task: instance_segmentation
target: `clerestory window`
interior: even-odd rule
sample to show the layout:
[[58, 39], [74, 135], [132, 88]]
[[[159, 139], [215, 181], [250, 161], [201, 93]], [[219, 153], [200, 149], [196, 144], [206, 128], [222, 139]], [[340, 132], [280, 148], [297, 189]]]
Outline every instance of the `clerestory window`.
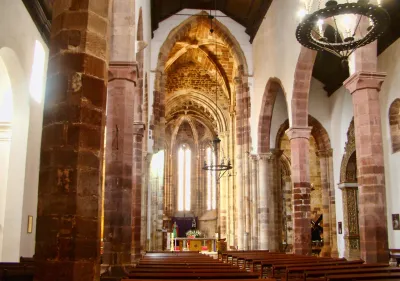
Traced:
[[178, 151], [178, 211], [190, 211], [191, 201], [191, 152], [190, 148], [186, 145], [182, 145]]

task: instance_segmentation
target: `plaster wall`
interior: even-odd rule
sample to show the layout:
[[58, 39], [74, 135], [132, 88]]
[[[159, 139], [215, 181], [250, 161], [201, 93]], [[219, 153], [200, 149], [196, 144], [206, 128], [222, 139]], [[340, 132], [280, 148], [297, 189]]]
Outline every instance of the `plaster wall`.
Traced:
[[[329, 97], [330, 113], [330, 124], [327, 130], [330, 130], [330, 138], [333, 151], [333, 159], [334, 183], [336, 206], [336, 218], [337, 222], [343, 222], [344, 217], [343, 214], [343, 207], [342, 192], [338, 187], [340, 180], [340, 173], [342, 158], [344, 154], [345, 145], [347, 141], [347, 132], [351, 121], [353, 117], [353, 110], [351, 94], [342, 86]], [[344, 252], [344, 234], [337, 234], [337, 237], [339, 256], [343, 258]]]
[[[253, 149], [253, 153], [257, 153], [258, 120], [260, 112], [263, 94], [266, 85], [269, 78], [276, 77], [280, 79], [285, 92], [288, 105], [288, 113], [290, 117], [291, 115], [291, 100], [293, 88], [294, 74], [300, 51], [300, 44], [296, 41], [295, 32], [298, 23], [298, 19], [296, 13], [301, 6], [300, 1], [286, 0], [273, 1], [263, 21], [253, 42], [254, 72], [254, 89], [251, 98], [251, 133]], [[284, 26], [284, 32], [281, 31]], [[291, 117], [288, 119], [291, 123]]]
[[[18, 261], [20, 256], [30, 256], [34, 254], [38, 183], [43, 105], [44, 93], [43, 88], [41, 101], [37, 102], [30, 95], [29, 87], [36, 39], [42, 44], [45, 50], [45, 73], [47, 65], [48, 50], [28, 12], [21, 1], [7, 0], [2, 0], [0, 12], [0, 55], [7, 68], [10, 78], [13, 95], [13, 126], [9, 160], [9, 170], [5, 204], [3, 235], [3, 246], [0, 255], [0, 261]], [[27, 225], [28, 215], [33, 215], [33, 233], [27, 234]], [[42, 80], [44, 86], [45, 80], [44, 75]]]
[[[271, 123], [270, 138], [270, 148], [275, 148], [277, 144], [276, 143], [276, 139], [278, 131], [280, 127], [288, 118], [286, 99], [282, 91], [279, 91], [276, 96], [275, 102], [273, 110]], [[252, 127], [253, 131], [256, 127]]]
[[330, 124], [331, 124], [331, 112], [330, 101], [326, 91], [324, 89], [324, 84], [318, 80], [312, 77], [310, 90], [309, 95], [309, 114], [313, 117], [318, 120], [325, 129], [330, 137], [332, 132]]
[[392, 214], [400, 214], [400, 205], [399, 201], [400, 195], [400, 175], [399, 171], [400, 163], [400, 152], [392, 153], [392, 146], [390, 136], [390, 131], [388, 115], [389, 115], [389, 107], [396, 98], [400, 98], [400, 62], [398, 58], [400, 57], [400, 41], [399, 39], [394, 43], [381, 54], [378, 59], [378, 72], [387, 72], [387, 76], [382, 86], [380, 97], [382, 122], [383, 146], [384, 150], [385, 172], [387, 207], [387, 220], [389, 240], [389, 248], [400, 249], [400, 230], [394, 231], [392, 225]]

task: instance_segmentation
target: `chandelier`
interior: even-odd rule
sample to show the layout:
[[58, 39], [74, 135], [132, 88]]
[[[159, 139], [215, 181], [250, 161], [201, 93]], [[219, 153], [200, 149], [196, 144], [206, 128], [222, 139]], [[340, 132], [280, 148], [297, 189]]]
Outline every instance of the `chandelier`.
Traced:
[[304, 0], [306, 8], [299, 11], [299, 15], [302, 19], [296, 30], [296, 37], [299, 43], [308, 48], [318, 51], [327, 51], [337, 56], [342, 60], [342, 64], [347, 64], [349, 56], [357, 49], [370, 43], [376, 40], [383, 34], [390, 24], [390, 17], [386, 10], [380, 6], [380, 0], [378, 0], [378, 5], [371, 4], [369, 0], [348, 1], [342, 0], [343, 1], [324, 0]]
[[[215, 161], [212, 156], [210, 162], [207, 163], [207, 159], [205, 157], [203, 168], [201, 169], [208, 171], [214, 171], [219, 172], [217, 176], [217, 182], [219, 182], [220, 178], [229, 170], [233, 168], [229, 157], [225, 157], [224, 152], [222, 148], [220, 150], [220, 145], [221, 141], [219, 138], [217, 133], [215, 137], [211, 142], [211, 148], [215, 156]], [[217, 115], [218, 109], [218, 76], [217, 65], [215, 62], [215, 111]], [[211, 11], [209, 16], [210, 22], [210, 32], [212, 35], [214, 31], [212, 21], [216, 16], [216, 8], [215, 11], [215, 17], [211, 16]], [[217, 47], [217, 41], [215, 37], [215, 51], [216, 57], [218, 56]], [[221, 151], [221, 153], [218, 152]]]

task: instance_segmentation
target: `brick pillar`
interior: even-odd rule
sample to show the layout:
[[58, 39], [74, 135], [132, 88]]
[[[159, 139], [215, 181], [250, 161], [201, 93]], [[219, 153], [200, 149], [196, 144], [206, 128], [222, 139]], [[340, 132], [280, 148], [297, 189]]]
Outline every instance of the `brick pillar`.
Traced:
[[293, 186], [293, 193], [292, 197], [293, 203], [293, 253], [296, 254], [310, 255], [311, 253], [310, 207], [310, 191], [311, 187], [310, 182], [309, 159], [309, 139], [311, 132], [311, 127], [292, 127], [285, 132], [288, 136], [291, 144], [291, 175]]
[[52, 25], [49, 63], [44, 111], [39, 182], [35, 259], [35, 280], [47, 281], [62, 280], [73, 280], [86, 281], [99, 280], [101, 207], [101, 169], [104, 134], [104, 117], [106, 101], [107, 77], [107, 58], [108, 0], [67, 1], [55, 0]]
[[250, 249], [253, 250], [257, 250], [258, 248], [258, 192], [258, 156], [252, 154], [251, 159], [251, 194], [250, 198], [251, 206], [251, 238]]
[[329, 162], [329, 158], [332, 154], [332, 150], [328, 150], [326, 151], [318, 151], [317, 156], [319, 157], [320, 163], [321, 184], [322, 190], [322, 203], [323, 225], [323, 240], [324, 244], [320, 254], [320, 256], [325, 257], [331, 257], [331, 220], [330, 213], [331, 211], [336, 212], [330, 209], [330, 191]]
[[268, 250], [268, 207], [268, 192], [269, 170], [269, 164], [268, 162], [271, 156], [271, 153], [259, 153], [259, 173], [258, 177], [259, 181], [258, 185], [259, 187], [259, 204], [258, 208], [259, 224], [259, 234], [260, 232], [259, 241], [259, 250]]
[[133, 191], [133, 141], [132, 137], [125, 137], [133, 135], [134, 99], [135, 83], [137, 72], [137, 66], [133, 63], [110, 63], [109, 72], [109, 79], [107, 99], [107, 114], [106, 127], [107, 129], [105, 158], [106, 162], [105, 168], [104, 217], [104, 232], [103, 236], [104, 244], [104, 248], [103, 263], [110, 266], [110, 273], [114, 276], [125, 276], [121, 267], [131, 263], [132, 223], [131, 224]]
[[379, 91], [386, 75], [382, 73], [360, 71], [356, 73], [344, 82], [344, 85], [352, 95], [354, 116], [359, 191], [359, 212], [360, 242], [361, 258], [368, 263], [381, 262], [388, 262], [388, 240], [386, 210], [386, 202], [382, 137], [380, 108], [379, 99]]

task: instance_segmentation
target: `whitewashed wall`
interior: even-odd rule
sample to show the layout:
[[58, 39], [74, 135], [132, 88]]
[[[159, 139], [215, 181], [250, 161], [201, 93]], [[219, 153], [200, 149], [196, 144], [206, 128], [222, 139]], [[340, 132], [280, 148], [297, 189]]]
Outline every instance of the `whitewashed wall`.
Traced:
[[[47, 63], [48, 51], [33, 21], [21, 1], [9, 0], [1, 0], [0, 19], [0, 55], [5, 64], [10, 77], [13, 96], [13, 123], [12, 140], [10, 149], [8, 182], [7, 186], [5, 205], [0, 206], [4, 211], [4, 225], [0, 226], [4, 230], [0, 235], [0, 243], [2, 243], [2, 251], [0, 255], [0, 261], [18, 261], [20, 256], [32, 256], [34, 253], [37, 204], [38, 182], [42, 120], [44, 89], [42, 93], [42, 99], [39, 103], [30, 96], [29, 87], [36, 39], [42, 44], [45, 50], [45, 74], [47, 69]], [[32, 234], [27, 234], [27, 225], [28, 215], [33, 215], [33, 230]], [[44, 76], [41, 83], [45, 83]]]
[[[281, 91], [279, 91], [276, 96], [276, 98], [273, 110], [271, 123], [270, 136], [270, 147], [273, 148], [278, 148], [276, 143], [276, 139], [278, 131], [280, 127], [288, 118], [288, 112], [286, 103], [286, 99], [284, 93]], [[253, 131], [256, 127], [252, 127]], [[258, 142], [258, 137], [257, 140]]]
[[389, 238], [389, 248], [400, 248], [400, 230], [394, 231], [392, 227], [392, 214], [400, 214], [400, 152], [393, 154], [390, 136], [390, 131], [388, 118], [389, 108], [392, 103], [396, 98], [400, 98], [400, 40], [398, 40], [387, 49], [379, 56], [378, 65], [378, 71], [386, 72], [387, 76], [383, 84], [380, 97], [382, 121], [383, 139], [385, 162], [385, 175], [386, 187], [388, 228]]
[[261, 107], [262, 98], [268, 79], [275, 76], [281, 80], [286, 96], [288, 107], [288, 114], [291, 115], [291, 107], [290, 103], [293, 89], [293, 78], [300, 51], [300, 44], [296, 41], [295, 32], [298, 22], [296, 14], [300, 5], [299, 1], [287, 0], [281, 0], [277, 1], [273, 1], [263, 21], [253, 42], [254, 70], [254, 89], [251, 102], [251, 118], [253, 153], [257, 152], [258, 119]]

